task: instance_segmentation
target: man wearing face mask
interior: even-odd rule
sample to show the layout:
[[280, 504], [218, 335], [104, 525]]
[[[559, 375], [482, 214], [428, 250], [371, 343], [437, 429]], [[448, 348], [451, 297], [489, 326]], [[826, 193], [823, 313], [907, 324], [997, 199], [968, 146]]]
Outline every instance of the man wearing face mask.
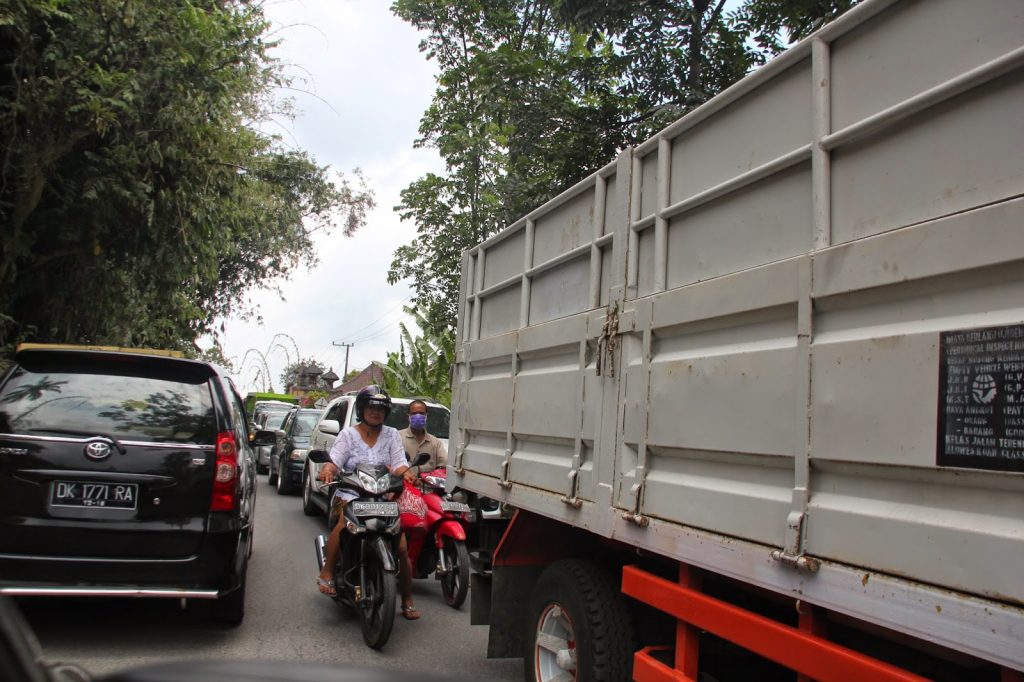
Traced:
[[441, 441], [427, 431], [427, 404], [420, 400], [414, 400], [409, 405], [409, 427], [400, 431], [407, 460], [411, 460], [420, 453], [425, 452], [430, 454], [430, 460], [418, 467], [411, 467], [409, 471], [415, 476], [422, 472], [428, 472], [446, 465], [447, 461], [447, 453], [445, 447]]

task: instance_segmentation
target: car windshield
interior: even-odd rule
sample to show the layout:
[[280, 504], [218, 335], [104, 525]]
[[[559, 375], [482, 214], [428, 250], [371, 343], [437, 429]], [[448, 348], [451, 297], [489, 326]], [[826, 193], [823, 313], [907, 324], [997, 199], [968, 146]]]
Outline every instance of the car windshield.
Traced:
[[[432, 435], [438, 438], [449, 439], [450, 412], [445, 408], [428, 405], [428, 420], [426, 429]], [[392, 410], [385, 423], [397, 429], [403, 429], [408, 427], [408, 403], [396, 403], [392, 404]]]
[[0, 396], [0, 431], [7, 433], [46, 432], [80, 432], [113, 435], [120, 439], [160, 442], [206, 443], [214, 441], [216, 427], [210, 389], [206, 380], [193, 383], [160, 377], [130, 376], [92, 372], [31, 371], [20, 367], [11, 375]]

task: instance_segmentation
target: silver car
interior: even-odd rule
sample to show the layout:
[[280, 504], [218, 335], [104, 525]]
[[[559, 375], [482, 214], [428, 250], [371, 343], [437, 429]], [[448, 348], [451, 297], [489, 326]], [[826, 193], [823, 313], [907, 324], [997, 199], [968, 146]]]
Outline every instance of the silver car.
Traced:
[[[280, 429], [290, 411], [295, 406], [288, 406], [288, 409], [282, 410], [272, 410], [264, 412], [257, 417], [256, 423], [258, 430], [265, 430], [274, 432]], [[270, 455], [273, 445], [267, 445], [265, 446], [258, 446], [253, 448], [257, 464], [257, 473], [264, 474], [269, 472]]]

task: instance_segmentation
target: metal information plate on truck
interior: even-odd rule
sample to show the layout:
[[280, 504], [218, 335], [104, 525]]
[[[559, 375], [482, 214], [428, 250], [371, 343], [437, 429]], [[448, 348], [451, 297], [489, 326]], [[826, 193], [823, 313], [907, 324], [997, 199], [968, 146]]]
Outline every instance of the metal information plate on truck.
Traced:
[[978, 468], [1007, 471], [1024, 471], [1024, 324], [977, 329], [945, 332], [940, 335], [940, 362], [937, 449], [937, 464], [941, 466]]
[[120, 483], [73, 481], [58, 481], [53, 482], [51, 486], [51, 504], [55, 506], [133, 509], [137, 508], [138, 485], [134, 483]]
[[353, 513], [357, 516], [399, 516], [399, 510], [397, 502], [389, 501], [378, 502], [360, 501], [354, 501], [351, 503]]
[[442, 500], [440, 504], [442, 510], [459, 513], [470, 513], [470, 508], [468, 504], [460, 502]]

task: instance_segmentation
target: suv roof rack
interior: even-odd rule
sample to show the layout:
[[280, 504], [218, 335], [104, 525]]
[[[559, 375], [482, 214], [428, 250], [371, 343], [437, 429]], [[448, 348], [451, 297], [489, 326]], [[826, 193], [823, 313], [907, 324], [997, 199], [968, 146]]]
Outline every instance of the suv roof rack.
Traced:
[[143, 348], [135, 348], [112, 346], [100, 346], [69, 344], [31, 343], [20, 343], [16, 349], [16, 353], [25, 350], [77, 350], [130, 353], [164, 356], [178, 358], [184, 358], [183, 351]]

